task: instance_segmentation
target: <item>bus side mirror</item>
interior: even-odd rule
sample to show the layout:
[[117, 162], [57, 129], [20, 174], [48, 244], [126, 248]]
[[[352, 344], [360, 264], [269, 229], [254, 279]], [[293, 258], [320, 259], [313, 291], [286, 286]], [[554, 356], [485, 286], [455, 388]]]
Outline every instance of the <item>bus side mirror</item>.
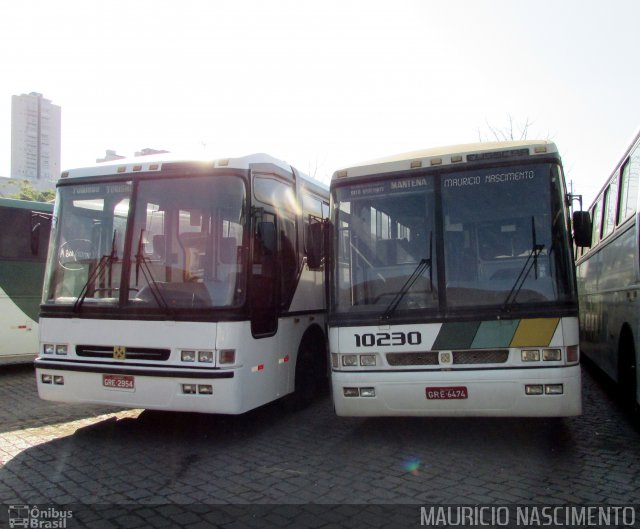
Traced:
[[577, 211], [573, 213], [572, 221], [573, 225], [574, 241], [578, 247], [590, 247], [592, 242], [591, 238], [592, 236], [592, 227], [590, 215], [587, 211]]
[[323, 241], [324, 237], [323, 222], [320, 220], [314, 220], [309, 226], [309, 239], [307, 247], [307, 263], [310, 269], [316, 269], [321, 267], [324, 251], [324, 246]]

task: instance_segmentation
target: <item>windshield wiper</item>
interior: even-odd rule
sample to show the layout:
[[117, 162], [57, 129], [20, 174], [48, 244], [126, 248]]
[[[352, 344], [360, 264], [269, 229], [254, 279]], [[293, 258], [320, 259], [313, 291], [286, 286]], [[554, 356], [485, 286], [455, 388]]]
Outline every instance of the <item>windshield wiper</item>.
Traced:
[[538, 258], [545, 246], [544, 244], [538, 244], [537, 242], [534, 217], [531, 218], [532, 226], [532, 247], [522, 268], [512, 288], [504, 302], [502, 309], [504, 311], [508, 311], [515, 302], [517, 297], [525, 282], [531, 270], [535, 269], [535, 279], [538, 280]]
[[114, 230], [112, 239], [111, 252], [110, 254], [103, 255], [94, 269], [89, 275], [87, 280], [83, 286], [77, 299], [72, 309], [73, 312], [77, 312], [81, 307], [85, 300], [89, 290], [89, 285], [94, 283], [102, 278], [107, 267], [109, 267], [109, 286], [112, 283], [111, 268], [112, 263], [118, 260], [116, 249], [116, 230]]
[[173, 314], [157, 282], [154, 277], [149, 264], [149, 259], [144, 255], [143, 248], [143, 239], [144, 229], [141, 229], [141, 233], [139, 238], [136, 259], [136, 285], [138, 284], [139, 274], [141, 270], [144, 278], [147, 283], [157, 305], [163, 309], [169, 314]]
[[432, 277], [432, 232], [430, 238], [429, 251], [430, 249], [430, 257], [421, 259], [417, 266], [402, 287], [393, 298], [380, 318], [382, 320], [389, 320], [394, 313], [402, 300], [407, 293], [420, 276], [428, 269], [429, 269], [430, 292], [433, 290]]

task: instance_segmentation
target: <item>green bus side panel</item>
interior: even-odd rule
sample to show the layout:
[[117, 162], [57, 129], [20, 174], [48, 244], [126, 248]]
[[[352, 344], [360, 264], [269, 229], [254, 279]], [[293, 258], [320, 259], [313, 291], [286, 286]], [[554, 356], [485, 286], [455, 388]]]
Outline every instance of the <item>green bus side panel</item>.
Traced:
[[44, 263], [32, 261], [6, 261], [0, 261], [0, 286], [11, 300], [30, 318], [37, 322], [38, 320], [39, 309], [42, 293], [44, 270]]

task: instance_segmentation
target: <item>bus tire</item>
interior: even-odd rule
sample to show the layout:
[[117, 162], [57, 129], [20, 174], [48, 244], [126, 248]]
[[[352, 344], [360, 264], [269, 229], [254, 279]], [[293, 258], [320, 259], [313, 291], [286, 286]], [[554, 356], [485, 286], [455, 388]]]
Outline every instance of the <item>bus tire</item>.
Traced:
[[295, 378], [294, 383], [295, 387], [294, 391], [287, 400], [287, 407], [294, 411], [301, 410], [309, 406], [320, 391], [326, 378], [326, 364], [325, 359], [326, 353], [326, 349], [324, 336], [321, 331], [315, 332], [312, 331], [306, 334], [302, 341], [298, 351], [295, 373]]
[[625, 328], [621, 334], [619, 349], [618, 374], [618, 382], [620, 390], [620, 396], [623, 406], [631, 411], [634, 415], [638, 416], [640, 408], [637, 401], [637, 367], [636, 354], [633, 339], [629, 330]]

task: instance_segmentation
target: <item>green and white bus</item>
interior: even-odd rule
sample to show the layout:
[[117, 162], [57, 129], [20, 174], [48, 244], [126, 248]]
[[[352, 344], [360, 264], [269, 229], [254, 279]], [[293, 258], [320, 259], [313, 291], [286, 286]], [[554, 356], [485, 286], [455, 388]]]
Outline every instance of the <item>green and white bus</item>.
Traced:
[[579, 361], [578, 306], [569, 205], [560, 157], [555, 145], [547, 140], [462, 145], [401, 154], [334, 172], [331, 184], [333, 243], [330, 289], [329, 324], [333, 399], [339, 416], [571, 416], [581, 414], [581, 375]]
[[239, 414], [290, 394], [296, 407], [308, 404], [321, 380], [327, 378], [326, 312], [323, 263], [311, 253], [317, 226], [328, 213], [328, 189], [287, 164], [263, 153], [242, 157], [202, 161], [146, 157], [63, 172], [57, 186], [56, 207], [40, 317], [41, 350], [36, 362], [39, 397], [53, 401], [101, 403], [136, 408], [210, 413]]
[[5, 198], [0, 198], [0, 312], [1, 316], [0, 339], [0, 364], [14, 363], [31, 361], [36, 357], [38, 350], [38, 317], [53, 208], [53, 204]]
[[618, 383], [625, 401], [637, 410], [640, 405], [640, 392], [639, 373], [637, 367], [640, 350], [640, 254], [638, 226], [638, 192], [640, 169], [640, 133], [638, 133], [624, 153], [589, 209], [593, 220], [592, 247], [579, 252], [577, 263], [577, 272], [580, 301], [581, 349], [584, 355], [601, 369], [613, 380]]

